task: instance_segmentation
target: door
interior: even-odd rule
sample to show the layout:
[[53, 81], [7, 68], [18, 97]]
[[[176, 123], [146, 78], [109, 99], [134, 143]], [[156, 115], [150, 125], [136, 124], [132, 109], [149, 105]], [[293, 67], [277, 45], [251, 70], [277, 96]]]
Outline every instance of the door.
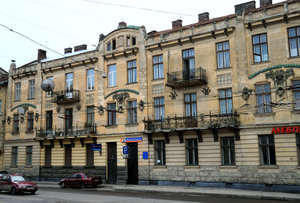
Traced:
[[65, 133], [66, 135], [70, 133], [72, 133], [73, 113], [73, 109], [65, 109]]
[[136, 142], [132, 142], [134, 143], [129, 143], [127, 144], [128, 148], [128, 160], [127, 165], [128, 165], [127, 169], [128, 179], [127, 183], [130, 184], [138, 184], [138, 143]]
[[114, 141], [113, 143], [109, 143], [107, 144], [108, 152], [107, 162], [108, 164], [108, 183], [111, 184], [116, 184], [117, 180], [117, 149], [116, 144]]

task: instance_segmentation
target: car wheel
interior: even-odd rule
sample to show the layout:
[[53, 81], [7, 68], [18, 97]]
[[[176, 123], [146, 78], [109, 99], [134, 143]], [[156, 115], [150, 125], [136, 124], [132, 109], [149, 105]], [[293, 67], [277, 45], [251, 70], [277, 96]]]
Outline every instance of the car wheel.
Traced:
[[36, 191], [31, 191], [31, 193], [30, 191], [31, 195], [35, 195]]
[[63, 181], [60, 185], [61, 188], [65, 188], [66, 186], [64, 182]]
[[16, 193], [16, 188], [14, 187], [12, 187], [10, 192], [11, 192], [12, 195], [16, 195], [17, 191]]
[[83, 182], [81, 185], [81, 189], [84, 189], [85, 188], [85, 184]]

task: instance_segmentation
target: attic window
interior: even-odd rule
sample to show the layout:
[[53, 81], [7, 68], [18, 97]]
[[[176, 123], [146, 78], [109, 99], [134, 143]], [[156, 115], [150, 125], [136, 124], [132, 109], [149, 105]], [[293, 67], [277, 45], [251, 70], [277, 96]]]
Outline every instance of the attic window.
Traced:
[[130, 36], [127, 36], [126, 39], [126, 46], [129, 47], [130, 47]]
[[112, 41], [112, 50], [115, 50], [116, 48], [116, 40], [114, 38]]
[[132, 37], [132, 46], [136, 45], [136, 38], [134, 37]]
[[111, 51], [111, 44], [110, 41], [107, 45], [107, 51]]

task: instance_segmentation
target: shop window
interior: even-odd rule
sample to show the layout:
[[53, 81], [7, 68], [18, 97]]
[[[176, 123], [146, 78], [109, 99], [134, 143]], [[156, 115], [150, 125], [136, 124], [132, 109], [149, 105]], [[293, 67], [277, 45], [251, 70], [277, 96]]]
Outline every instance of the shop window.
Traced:
[[159, 140], [155, 141], [155, 165], [162, 166], [166, 165], [165, 152], [165, 141], [163, 140]]
[[235, 154], [234, 141], [234, 137], [223, 137], [222, 139], [221, 137], [221, 141], [222, 159], [222, 165], [235, 165]]
[[259, 140], [260, 156], [260, 164], [263, 165], [276, 165], [275, 145], [274, 142], [274, 136], [273, 134], [271, 135], [263, 135], [259, 136]]
[[187, 139], [186, 142], [186, 164], [190, 166], [193, 166], [198, 165], [198, 144], [197, 139]]

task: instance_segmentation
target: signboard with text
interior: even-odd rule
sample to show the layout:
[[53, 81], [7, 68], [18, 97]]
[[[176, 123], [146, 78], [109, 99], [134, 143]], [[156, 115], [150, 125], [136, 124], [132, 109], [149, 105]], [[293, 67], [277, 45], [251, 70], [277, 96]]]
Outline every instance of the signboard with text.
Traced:
[[92, 144], [91, 146], [93, 151], [101, 151], [102, 149], [102, 148], [101, 144]]
[[143, 137], [134, 137], [130, 138], [121, 138], [121, 143], [137, 142], [143, 142]]
[[271, 134], [287, 134], [296, 133], [300, 133], [300, 127], [296, 126], [291, 127], [291, 126], [289, 127], [276, 127], [272, 128]]

